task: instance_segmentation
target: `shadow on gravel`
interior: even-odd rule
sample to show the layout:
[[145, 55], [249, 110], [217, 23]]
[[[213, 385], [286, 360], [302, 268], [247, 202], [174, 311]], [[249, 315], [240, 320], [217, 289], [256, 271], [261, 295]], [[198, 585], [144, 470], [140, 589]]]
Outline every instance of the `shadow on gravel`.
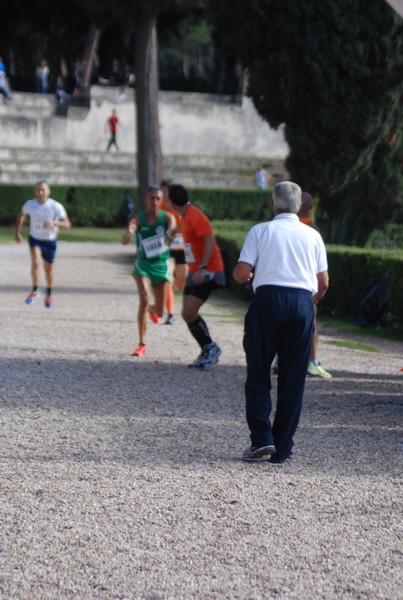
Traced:
[[[233, 462], [239, 456], [248, 437], [244, 416], [243, 386], [245, 373], [243, 368], [219, 365], [211, 371], [199, 372], [173, 363], [152, 363], [134, 359], [120, 361], [55, 359], [43, 361], [32, 358], [0, 360], [0, 405], [3, 411], [3, 438], [6, 442], [0, 460], [37, 461], [119, 462], [138, 466], [156, 464]], [[396, 469], [399, 444], [398, 424], [401, 400], [401, 377], [381, 374], [357, 375], [338, 373], [331, 381], [308, 381], [301, 423], [296, 438], [296, 459], [281, 468], [286, 472], [313, 469], [328, 473], [356, 475], [369, 472], [383, 475]], [[253, 468], [263, 466], [238, 463]], [[384, 461], [389, 453], [391, 461]]]

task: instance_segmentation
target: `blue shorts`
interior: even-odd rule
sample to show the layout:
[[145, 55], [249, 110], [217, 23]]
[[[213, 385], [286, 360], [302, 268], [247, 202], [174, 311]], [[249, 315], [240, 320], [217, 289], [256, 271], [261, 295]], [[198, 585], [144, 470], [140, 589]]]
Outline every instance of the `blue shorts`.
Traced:
[[42, 257], [45, 261], [49, 263], [53, 263], [55, 258], [56, 250], [56, 240], [38, 240], [29, 235], [29, 244], [30, 248], [37, 247], [41, 248], [41, 253]]

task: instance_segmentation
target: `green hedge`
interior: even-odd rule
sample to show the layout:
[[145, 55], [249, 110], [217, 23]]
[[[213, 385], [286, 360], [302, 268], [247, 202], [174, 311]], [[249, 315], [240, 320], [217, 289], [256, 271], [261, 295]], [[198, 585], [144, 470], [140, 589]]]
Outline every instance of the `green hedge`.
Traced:
[[[395, 251], [383, 251], [354, 248], [342, 246], [327, 246], [330, 282], [329, 290], [319, 305], [319, 313], [343, 317], [356, 318], [359, 312], [359, 304], [374, 285], [386, 275], [388, 282], [388, 304], [387, 313], [384, 320], [386, 326], [391, 329], [403, 330], [403, 252]], [[238, 286], [232, 279], [231, 273], [238, 259], [245, 235], [242, 225], [247, 229], [253, 224], [245, 222], [241, 225], [238, 231], [233, 231], [230, 226], [225, 232], [225, 223], [217, 224], [212, 222], [220, 248], [224, 248], [230, 286], [236, 290], [241, 291], [245, 286]]]
[[388, 283], [388, 295], [387, 324], [391, 326], [397, 325], [403, 328], [403, 252], [395, 251], [384, 251], [337, 246], [327, 246], [330, 282], [329, 290], [320, 303], [321, 310], [336, 316], [357, 316], [360, 303], [364, 297], [376, 283], [386, 276]]
[[[74, 226], [84, 226], [113, 227], [124, 225], [124, 205], [125, 193], [129, 192], [137, 204], [137, 190], [117, 187], [82, 186], [78, 187], [63, 185], [52, 185], [51, 197], [62, 203], [68, 212]], [[9, 225], [15, 223], [17, 215], [26, 200], [35, 197], [34, 185], [0, 185], [0, 225]]]
[[[74, 226], [84, 226], [113, 227], [125, 224], [125, 214], [124, 209], [125, 195], [128, 191], [133, 199], [137, 208], [139, 207], [138, 190], [113, 186], [107, 187], [52, 185], [52, 197], [63, 204], [67, 210]], [[212, 219], [230, 220], [237, 219], [246, 219], [256, 222], [269, 217], [269, 192], [255, 190], [211, 189], [191, 189], [190, 194], [190, 200], [199, 207]], [[25, 201], [30, 198], [35, 197], [33, 185], [6, 185], [0, 185], [0, 225], [9, 225], [15, 223], [16, 217]]]

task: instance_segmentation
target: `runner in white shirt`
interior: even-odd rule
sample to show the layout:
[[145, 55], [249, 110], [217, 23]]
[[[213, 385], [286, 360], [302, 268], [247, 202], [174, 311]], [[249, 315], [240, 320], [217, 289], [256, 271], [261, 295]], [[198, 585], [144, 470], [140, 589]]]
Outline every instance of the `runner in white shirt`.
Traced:
[[42, 256], [47, 288], [44, 304], [46, 308], [51, 308], [53, 300], [52, 296], [53, 278], [53, 264], [56, 252], [56, 242], [59, 226], [68, 229], [71, 225], [64, 207], [58, 202], [49, 197], [51, 191], [47, 182], [43, 180], [36, 183], [35, 188], [36, 199], [29, 200], [24, 204], [17, 220], [15, 239], [18, 243], [22, 243], [21, 229], [28, 215], [30, 223], [29, 242], [31, 257], [32, 290], [28, 295], [25, 302], [31, 305], [39, 295], [39, 269], [40, 257]]

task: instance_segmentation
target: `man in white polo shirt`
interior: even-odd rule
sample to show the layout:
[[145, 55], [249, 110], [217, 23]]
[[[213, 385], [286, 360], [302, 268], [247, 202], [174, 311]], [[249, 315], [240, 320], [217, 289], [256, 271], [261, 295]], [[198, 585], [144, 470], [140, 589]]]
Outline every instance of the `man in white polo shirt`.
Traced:
[[39, 277], [39, 263], [42, 256], [47, 288], [44, 304], [46, 308], [51, 308], [53, 300], [52, 294], [53, 278], [53, 264], [56, 252], [56, 240], [59, 226], [68, 229], [71, 225], [64, 207], [58, 202], [50, 198], [50, 189], [47, 181], [41, 180], [36, 183], [35, 188], [36, 198], [28, 201], [24, 204], [17, 219], [15, 238], [18, 244], [22, 242], [21, 229], [28, 215], [30, 221], [29, 242], [31, 257], [32, 290], [24, 301], [28, 304], [32, 304], [39, 295], [38, 281]]
[[[300, 222], [297, 215], [301, 202], [301, 189], [296, 183], [282, 182], [275, 186], [272, 197], [272, 208], [275, 216], [272, 221], [256, 225], [248, 233], [233, 275], [238, 284], [251, 281], [255, 292], [245, 319], [244, 346], [247, 364], [247, 376], [245, 387], [247, 421], [250, 431], [251, 446], [244, 451], [243, 459], [249, 461], [268, 460], [273, 463], [280, 464], [291, 458], [294, 434], [299, 422], [314, 324], [314, 306], [326, 292], [329, 283], [325, 245], [319, 233]], [[270, 394], [271, 386], [270, 367], [277, 352], [279, 361], [276, 415], [272, 426], [270, 419], [272, 406]]]

